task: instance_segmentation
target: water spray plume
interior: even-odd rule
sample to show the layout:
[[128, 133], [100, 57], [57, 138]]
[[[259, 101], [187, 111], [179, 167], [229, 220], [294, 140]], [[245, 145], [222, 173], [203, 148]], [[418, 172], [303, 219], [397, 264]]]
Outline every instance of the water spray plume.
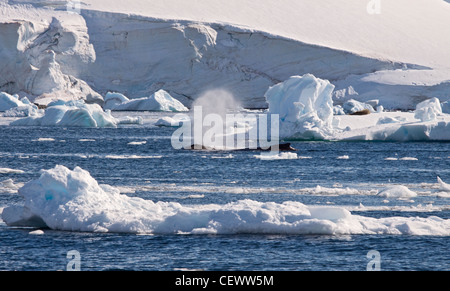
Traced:
[[215, 89], [213, 90], [209, 90], [204, 93], [197, 99], [193, 102], [193, 107], [198, 106], [202, 107], [204, 114], [210, 114], [214, 113], [224, 117], [230, 110], [234, 111], [240, 109], [241, 107], [240, 103], [236, 100], [232, 93], [224, 89]]

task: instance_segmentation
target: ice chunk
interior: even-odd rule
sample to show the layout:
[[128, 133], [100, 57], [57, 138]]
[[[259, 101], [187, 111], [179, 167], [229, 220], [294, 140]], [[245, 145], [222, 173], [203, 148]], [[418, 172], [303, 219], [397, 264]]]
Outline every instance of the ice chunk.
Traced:
[[10, 124], [14, 126], [54, 126], [77, 127], [116, 127], [120, 124], [142, 124], [142, 118], [131, 118], [117, 119], [113, 117], [109, 111], [104, 111], [98, 104], [87, 104], [82, 101], [60, 101], [52, 104], [45, 111], [43, 115], [37, 116], [33, 116], [17, 120]]
[[450, 114], [450, 101], [445, 101], [447, 102], [444, 102], [441, 104], [442, 110], [443, 113]]
[[0, 115], [6, 117], [17, 117], [36, 116], [43, 113], [39, 110], [37, 106], [33, 104], [25, 97], [19, 100], [17, 95], [11, 95], [4, 92], [0, 92], [0, 111], [6, 112]]
[[440, 190], [448, 192], [450, 192], [450, 185], [446, 183], [439, 177], [437, 177], [438, 183], [440, 187]]
[[30, 105], [26, 104], [27, 105], [15, 107], [8, 110], [4, 113], [1, 115], [4, 117], [21, 117], [38, 116], [43, 114], [43, 110], [39, 109], [38, 108], [38, 107], [34, 105]]
[[418, 195], [417, 194], [406, 187], [402, 185], [397, 185], [393, 186], [390, 186], [381, 191], [378, 195], [382, 197], [391, 198], [408, 198], [415, 197]]
[[443, 113], [441, 105], [439, 99], [435, 98], [430, 99], [422, 102], [417, 105], [415, 113], [415, 118], [420, 120], [424, 122], [431, 121], [435, 121], [437, 118], [437, 116]]
[[119, 105], [130, 101], [129, 98], [128, 98], [124, 95], [123, 94], [114, 92], [115, 93], [108, 92], [105, 97], [104, 100], [104, 104], [103, 108], [106, 109], [113, 109], [117, 106]]
[[24, 171], [15, 169], [5, 168], [0, 168], [0, 174], [7, 174], [11, 173], [16, 174], [20, 174], [24, 173]]
[[108, 100], [109, 100], [106, 104], [107, 108], [112, 110], [119, 111], [156, 111], [179, 112], [183, 112], [190, 111], [182, 103], [171, 96], [170, 94], [163, 90], [159, 90], [153, 94], [149, 97], [127, 100], [128, 98], [120, 94], [107, 95]]
[[155, 126], [162, 127], [177, 127], [180, 125], [180, 121], [178, 121], [170, 117], [161, 117], [155, 124]]
[[280, 118], [280, 137], [284, 138], [307, 139], [325, 139], [333, 134], [333, 108], [332, 93], [335, 87], [329, 81], [320, 79], [310, 74], [302, 76], [294, 76], [284, 82], [270, 88], [265, 94], [266, 99], [269, 105], [269, 114], [278, 114]]
[[14, 190], [18, 188], [14, 183], [15, 182], [11, 179], [7, 179], [9, 180], [2, 181], [1, 183], [3, 186], [4, 187], [10, 189], [14, 189]]
[[0, 193], [16, 193], [19, 187], [16, 185], [15, 185], [13, 180], [11, 179], [7, 179], [7, 180], [0, 182]]
[[262, 160], [283, 160], [298, 159], [298, 155], [295, 153], [285, 152], [277, 153], [279, 152], [274, 152], [270, 151], [272, 152], [262, 153], [259, 155], [254, 155], [254, 157], [259, 159]]
[[337, 105], [333, 107], [333, 114], [336, 115], [344, 115], [346, 114], [342, 106], [341, 105]]
[[130, 142], [126, 145], [134, 145], [138, 146], [140, 145], [144, 145], [148, 142], [146, 141], [136, 141], [134, 142]]
[[344, 103], [343, 106], [344, 112], [347, 114], [353, 114], [367, 109], [368, 110], [371, 112], [375, 112], [374, 108], [369, 104], [363, 103], [353, 99], [351, 99]]
[[13, 96], [4, 92], [0, 92], [0, 111], [6, 111], [12, 108], [20, 107], [26, 105], [20, 101], [17, 96]]

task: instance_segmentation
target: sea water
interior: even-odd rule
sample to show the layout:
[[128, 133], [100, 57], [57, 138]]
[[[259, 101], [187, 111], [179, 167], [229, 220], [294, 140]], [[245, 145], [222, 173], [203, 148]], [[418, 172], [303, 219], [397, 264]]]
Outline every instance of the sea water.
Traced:
[[[100, 183], [117, 187], [123, 194], [157, 202], [175, 202], [185, 205], [225, 204], [248, 199], [253, 201], [282, 203], [288, 201], [299, 202], [309, 206], [338, 206], [349, 210], [352, 214], [378, 218], [393, 217], [437, 217], [450, 220], [450, 194], [439, 190], [437, 177], [450, 182], [450, 143], [330, 142], [293, 142], [297, 157], [261, 159], [257, 151], [197, 151], [172, 149], [170, 138], [174, 129], [154, 126], [154, 121], [168, 114], [148, 113], [145, 125], [133, 125], [110, 129], [22, 127], [0, 126], [0, 168], [9, 170], [0, 171], [0, 181], [11, 179], [17, 188], [29, 181], [39, 178], [41, 169], [50, 169], [61, 164], [71, 169], [78, 166], [86, 170]], [[78, 253], [81, 270], [308, 270], [366, 270], [371, 263], [369, 251], [379, 252], [379, 267], [383, 270], [450, 270], [449, 236], [393, 235], [285, 235], [241, 234], [219, 235], [166, 234], [90, 233], [27, 228], [11, 227], [0, 221], [0, 270], [65, 270], [70, 260], [67, 255], [71, 250]], [[0, 209], [24, 202], [12, 187], [0, 186]], [[383, 197], [377, 194], [387, 186], [402, 185], [417, 193], [417, 197]]]

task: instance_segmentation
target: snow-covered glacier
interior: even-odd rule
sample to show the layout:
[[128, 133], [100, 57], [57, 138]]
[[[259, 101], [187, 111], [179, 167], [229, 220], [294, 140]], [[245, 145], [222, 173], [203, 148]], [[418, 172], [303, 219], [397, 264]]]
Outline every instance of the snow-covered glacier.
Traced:
[[364, 101], [378, 99], [386, 109], [414, 109], [417, 104], [434, 96], [443, 101], [449, 100], [450, 58], [445, 49], [450, 46], [450, 5], [442, 0], [419, 0], [412, 3], [406, 0], [389, 1], [383, 4], [382, 14], [376, 15], [368, 14], [366, 1], [352, 0], [344, 3], [324, 0], [314, 1], [283, 0], [275, 5], [270, 1], [195, 1], [157, 0], [149, 2], [141, 0], [126, 1], [83, 0], [77, 10], [68, 9], [68, 1], [0, 0], [0, 56], [0, 91], [27, 97], [33, 102], [46, 104], [56, 99], [84, 99], [90, 103], [103, 103], [103, 97], [109, 92], [117, 92], [132, 98], [142, 98], [163, 89], [188, 107], [206, 90], [219, 88], [229, 90], [246, 108], [268, 108], [264, 95], [267, 89], [295, 75], [312, 74], [318, 78], [329, 80], [336, 88], [332, 96], [336, 103], [342, 103], [349, 99]]

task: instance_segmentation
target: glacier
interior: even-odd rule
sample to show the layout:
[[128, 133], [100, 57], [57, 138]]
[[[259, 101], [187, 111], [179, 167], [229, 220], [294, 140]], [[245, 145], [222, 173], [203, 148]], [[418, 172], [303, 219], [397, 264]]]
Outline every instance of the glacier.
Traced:
[[[419, 0], [412, 3], [406, 0], [389, 1], [380, 15], [367, 14], [365, 1], [353, 0], [338, 4], [323, 0], [303, 1], [284, 0], [276, 7], [269, 1], [260, 1], [256, 4], [251, 1], [196, 1], [156, 0], [149, 3], [143, 0], [121, 1], [87, 0], [82, 2], [79, 13], [66, 10], [69, 1], [1, 0], [0, 5], [0, 57], [0, 91], [27, 97], [33, 102], [44, 105], [58, 99], [71, 100], [83, 99], [87, 102], [102, 105], [107, 92], [117, 92], [133, 99], [151, 95], [162, 89], [188, 107], [207, 90], [221, 88], [231, 91], [245, 108], [268, 108], [264, 95], [267, 89], [295, 75], [311, 74], [334, 85], [333, 99], [338, 106], [351, 99], [366, 102], [377, 98], [385, 109], [414, 109], [419, 102], [435, 97], [442, 102], [448, 101], [450, 60], [445, 48], [450, 46], [449, 16], [450, 5], [442, 0]], [[422, 25], [417, 19], [426, 21], [427, 26]], [[318, 21], [325, 18], [330, 21]]]

